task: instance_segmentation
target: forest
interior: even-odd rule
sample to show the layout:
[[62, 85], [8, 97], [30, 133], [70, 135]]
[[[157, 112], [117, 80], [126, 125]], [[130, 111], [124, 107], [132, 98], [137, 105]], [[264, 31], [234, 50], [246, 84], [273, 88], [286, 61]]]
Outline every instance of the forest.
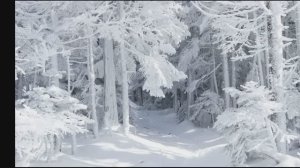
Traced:
[[167, 166], [186, 167], [190, 166], [237, 167], [267, 166], [300, 167], [300, 2], [294, 1], [15, 1], [15, 166], [32, 167], [80, 166], [85, 167], [125, 167], [146, 166], [162, 167]]

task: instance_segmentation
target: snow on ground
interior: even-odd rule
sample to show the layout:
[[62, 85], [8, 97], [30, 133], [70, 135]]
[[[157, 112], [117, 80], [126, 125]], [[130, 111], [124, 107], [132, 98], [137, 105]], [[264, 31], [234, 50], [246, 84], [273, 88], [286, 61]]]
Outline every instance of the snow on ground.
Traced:
[[[79, 166], [83, 167], [96, 166], [151, 166], [155, 167], [162, 166], [174, 166], [178, 167], [193, 166], [223, 166], [221, 167], [231, 166], [229, 156], [225, 154], [224, 147], [226, 144], [225, 140], [217, 133], [211, 129], [195, 128], [191, 122], [185, 121], [179, 124], [177, 122], [175, 113], [171, 109], [152, 111], [142, 110], [133, 114], [134, 118], [135, 128], [131, 128], [132, 133], [127, 137], [121, 133], [115, 132], [109, 135], [101, 133], [99, 139], [95, 139], [85, 136], [78, 137], [78, 145], [76, 155], [71, 155], [71, 145], [69, 140], [65, 140], [62, 151], [52, 160], [48, 162], [44, 161], [33, 162], [30, 166], [47, 167], [63, 166], [66, 167], [70, 166], [73, 167]], [[272, 166], [295, 167], [300, 166], [300, 159], [287, 155], [277, 154], [277, 158], [281, 161], [277, 166], [273, 160], [254, 160], [245, 165], [255, 167], [260, 166]]]
[[71, 147], [69, 143], [64, 143], [62, 151], [52, 160], [48, 162], [44, 161], [33, 162], [30, 166], [47, 166], [51, 167], [58, 166], [129, 166], [214, 166], [230, 166], [230, 157], [226, 155], [224, 150], [225, 142], [215, 131], [208, 129], [195, 128], [190, 122], [186, 121], [178, 124], [176, 118], [175, 113], [168, 109], [168, 110], [149, 111], [145, 110], [137, 112], [135, 118], [135, 128], [130, 129], [133, 134], [126, 137], [121, 133], [115, 132], [109, 135], [102, 134], [98, 140], [89, 138], [82, 136], [78, 138], [78, 145], [76, 155], [71, 155]]
[[295, 157], [289, 155], [285, 155], [278, 153], [277, 154], [277, 158], [282, 162], [275, 166], [278, 167], [299, 167], [300, 165], [300, 157], [298, 156], [299, 159], [298, 159]]
[[271, 167], [269, 166], [276, 167], [300, 167], [300, 157], [297, 158], [297, 157], [289, 155], [279, 153], [275, 153], [274, 155], [279, 162], [280, 160], [280, 163], [278, 164], [273, 160], [268, 159], [262, 160], [253, 160], [247, 164], [248, 166], [253, 167]]

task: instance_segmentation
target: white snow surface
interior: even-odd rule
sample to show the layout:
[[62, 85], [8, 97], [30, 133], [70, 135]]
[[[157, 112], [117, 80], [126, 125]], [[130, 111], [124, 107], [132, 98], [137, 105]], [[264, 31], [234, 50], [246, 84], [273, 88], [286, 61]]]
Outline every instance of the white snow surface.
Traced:
[[99, 139], [93, 139], [89, 137], [83, 136], [78, 137], [77, 153], [71, 156], [71, 146], [67, 139], [64, 141], [62, 152], [57, 155], [50, 161], [38, 161], [32, 162], [30, 166], [42, 167], [47, 166], [51, 167], [60, 166], [133, 166], [206, 166], [230, 166], [230, 157], [226, 155], [224, 150], [225, 142], [214, 130], [208, 129], [195, 128], [189, 121], [185, 121], [179, 124], [176, 119], [175, 113], [169, 109], [157, 111], [138, 111], [135, 116], [135, 128], [131, 128], [131, 134], [127, 137], [121, 133], [117, 132], [110, 134], [100, 133]]
[[[116, 166], [144, 167], [151, 166], [155, 167], [166, 166], [182, 167], [187, 166], [195, 166], [208, 167], [219, 166], [226, 167], [231, 166], [230, 159], [226, 154], [224, 148], [227, 142], [217, 132], [212, 129], [197, 128], [189, 121], [184, 121], [178, 124], [175, 113], [171, 109], [151, 111], [143, 110], [137, 111], [134, 115], [134, 120], [135, 126], [130, 129], [131, 134], [126, 137], [122, 132], [114, 132], [110, 134], [104, 134], [102, 131], [98, 139], [91, 139], [90, 135], [84, 136], [78, 136], [77, 154], [71, 156], [71, 148], [70, 141], [67, 137], [63, 144], [62, 152], [58, 154], [50, 161], [38, 161], [32, 162], [30, 166], [35, 167], [55, 167], [59, 166], [68, 167], [73, 167]], [[282, 162], [277, 166], [300, 166], [299, 158], [287, 156], [282, 156]], [[249, 165], [254, 166], [265, 166], [263, 165], [275, 166], [273, 162], [267, 161], [258, 161]]]

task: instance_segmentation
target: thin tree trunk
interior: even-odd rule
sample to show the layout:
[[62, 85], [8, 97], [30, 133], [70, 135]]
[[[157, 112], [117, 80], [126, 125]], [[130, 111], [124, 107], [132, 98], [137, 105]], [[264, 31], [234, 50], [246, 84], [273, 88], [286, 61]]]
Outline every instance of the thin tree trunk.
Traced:
[[266, 15], [265, 20], [265, 37], [264, 37], [266, 41], [264, 42], [267, 44], [265, 44], [267, 47], [264, 53], [265, 57], [266, 71], [266, 86], [269, 88], [271, 88], [270, 81], [270, 60], [269, 56], [270, 58], [269, 49], [269, 42], [268, 38], [269, 40], [268, 31], [268, 19], [266, 18], [268, 18]]
[[[212, 45], [213, 47], [212, 42], [212, 35], [210, 32], [209, 36], [210, 34], [210, 51], [211, 57], [213, 64], [211, 69], [214, 70], [215, 66], [214, 54], [213, 51], [214, 53], [213, 49]], [[215, 85], [214, 78], [212, 75], [210, 78], [210, 90], [216, 92], [215, 90], [215, 86], [213, 85]]]
[[73, 134], [72, 137], [72, 152], [71, 150], [73, 156], [74, 154], [75, 156], [76, 152], [77, 141], [76, 138], [76, 134]]
[[[52, 71], [54, 74], [55, 75], [52, 80], [52, 84], [57, 87], [59, 87], [59, 80], [56, 76], [58, 73], [58, 54], [54, 54], [56, 55], [52, 56], [51, 60], [52, 66]], [[51, 26], [53, 27], [57, 25], [58, 20], [56, 16], [55, 12], [52, 8], [51, 13]]]
[[[218, 85], [216, 77], [216, 71], [215, 69], [213, 73], [213, 78], [215, 90], [216, 93], [219, 94], [218, 89]], [[215, 57], [215, 50], [216, 49], [212, 48], [213, 63], [213, 65], [214, 69], [216, 68]]]
[[259, 77], [260, 81], [260, 85], [263, 86], [265, 85], [265, 81], [263, 73], [262, 63], [262, 59], [261, 59], [263, 55], [261, 54], [263, 53], [260, 53], [257, 58], [258, 64]]
[[52, 76], [51, 84], [57, 87], [59, 87], [59, 80], [56, 76], [58, 74], [58, 62], [57, 55], [55, 55], [51, 57], [52, 69], [53, 74], [51, 75], [56, 75], [54, 76]]
[[[187, 117], [189, 120], [190, 112], [190, 106], [192, 98], [192, 96], [193, 92], [191, 92], [187, 91]], [[192, 80], [192, 70], [190, 69], [188, 69], [188, 79], [187, 79], [188, 81], [187, 86], [190, 87]]]
[[138, 89], [140, 100], [139, 98], [139, 103], [142, 107], [143, 103], [143, 91], [142, 87], [139, 87]]
[[36, 86], [37, 74], [37, 70], [35, 68], [34, 74], [33, 87], [34, 89]]
[[[46, 64], [47, 58], [46, 57], [42, 57], [43, 61], [43, 75], [46, 71]], [[47, 50], [46, 51], [48, 50], [47, 46], [45, 42], [42, 42], [42, 44], [43, 48], [42, 46], [43, 50]]]
[[298, 5], [296, 12], [296, 36], [297, 52], [297, 56], [300, 56], [300, 5]]
[[[124, 48], [124, 38], [121, 42], [120, 47], [121, 64], [122, 82], [122, 102], [123, 120], [123, 125], [124, 133], [127, 134], [129, 133], [129, 102], [128, 97], [129, 99], [128, 92], [128, 80], [127, 76], [126, 59], [126, 52]], [[124, 2], [122, 1], [120, 1], [120, 17], [123, 22], [124, 12]]]
[[23, 80], [24, 76], [23, 78], [24, 75], [20, 73], [18, 79], [17, 83], [18, 82], [17, 96], [17, 100], [18, 99], [22, 98], [23, 92]]
[[174, 82], [173, 89], [173, 108], [174, 112], [178, 113], [177, 112], [178, 103], [177, 98], [177, 84], [178, 83]]
[[[70, 64], [70, 56], [68, 55], [66, 56], [67, 64], [67, 89], [70, 96], [71, 94], [71, 90], [70, 83], [71, 85], [70, 76], [71, 71]], [[72, 149], [71, 151], [73, 156], [74, 155], [76, 154], [76, 134], [72, 134], [71, 137], [72, 135], [72, 144], [71, 142]]]
[[213, 74], [213, 78], [212, 76], [213, 80], [214, 88], [215, 93], [219, 94], [218, 91], [218, 86], [216, 76], [216, 68], [215, 70], [216, 65], [215, 50], [214, 46], [212, 42], [212, 32], [210, 35], [210, 45], [212, 58], [213, 64], [213, 71], [214, 69]]
[[[284, 58], [286, 59], [290, 58], [290, 45], [286, 46], [284, 49], [285, 53], [284, 57], [285, 56]], [[286, 28], [284, 30], [284, 36], [289, 38], [289, 30], [290, 29]], [[288, 21], [288, 19], [284, 19], [284, 26], [288, 26], [287, 27], [289, 26]]]
[[133, 100], [135, 103], [139, 103], [138, 102], [137, 89], [133, 90]]
[[[211, 75], [209, 80], [210, 86], [210, 90], [213, 92], [215, 92], [215, 88], [214, 84], [215, 86], [213, 75]], [[212, 65], [210, 69], [212, 71], [214, 69], [214, 65]], [[197, 88], [195, 92], [196, 92], [196, 95], [198, 95], [197, 90]]]
[[67, 84], [67, 89], [69, 94], [71, 95], [70, 80], [70, 75], [71, 71], [70, 66], [70, 57], [68, 54], [67, 59], [67, 81], [68, 79]]
[[[223, 67], [224, 83], [224, 88], [230, 87], [229, 76], [228, 65], [228, 61], [227, 54], [223, 54], [222, 59], [223, 57]], [[225, 105], [226, 109], [230, 107], [230, 98], [229, 94], [225, 92]]]
[[91, 102], [92, 118], [94, 121], [93, 127], [93, 131], [95, 138], [98, 138], [98, 121], [96, 107], [96, 101], [95, 96], [96, 98], [95, 87], [95, 80], [94, 63], [93, 54], [91, 38], [89, 38], [89, 48], [88, 65], [89, 65], [88, 69], [89, 79], [89, 83], [90, 85], [89, 90], [91, 97]]
[[[257, 56], [258, 68], [259, 73], [259, 77], [260, 85], [263, 86], [265, 85], [265, 81], [263, 71], [262, 63], [263, 53], [261, 52], [259, 52]], [[255, 42], [259, 45], [261, 45], [262, 42], [260, 40], [258, 36], [259, 33], [257, 29], [256, 34], [257, 34], [256, 37], [256, 41], [258, 42]], [[256, 12], [252, 13], [254, 14], [254, 18], [258, 17], [257, 16], [257, 13]], [[256, 23], [257, 25], [259, 24], [257, 23]]]
[[[59, 78], [57, 77], [58, 73], [58, 58], [57, 60], [58, 55], [56, 53], [55, 55], [51, 57], [52, 68], [52, 72], [51, 85], [53, 85], [59, 88]], [[54, 152], [58, 152], [59, 151], [60, 141], [60, 137], [59, 137], [55, 135], [52, 136], [54, 136], [53, 139], [53, 150]]]
[[56, 154], [58, 152], [61, 151], [61, 145], [62, 141], [61, 137], [59, 137], [56, 135], [54, 135], [54, 143], [55, 141], [54, 146], [54, 150]]
[[[236, 88], [236, 64], [235, 66], [236, 62], [235, 61], [231, 61], [232, 63], [232, 87], [235, 88]], [[236, 97], [232, 97], [232, 106], [235, 108], [237, 106], [236, 101]]]
[[47, 134], [47, 137], [49, 141], [49, 149], [47, 155], [47, 162], [51, 160], [54, 148], [54, 135], [49, 134], [48, 136]]

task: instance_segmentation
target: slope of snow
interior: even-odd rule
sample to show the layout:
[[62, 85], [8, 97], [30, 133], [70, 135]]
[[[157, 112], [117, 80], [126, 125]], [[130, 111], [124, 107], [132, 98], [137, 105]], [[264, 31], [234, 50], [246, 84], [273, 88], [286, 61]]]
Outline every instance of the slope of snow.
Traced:
[[196, 128], [188, 121], [178, 124], [176, 118], [175, 113], [168, 109], [159, 111], [138, 111], [135, 116], [135, 128], [131, 128], [131, 133], [127, 138], [121, 133], [115, 132], [111, 134], [106, 134], [100, 133], [100, 138], [96, 140], [85, 136], [78, 137], [78, 146], [76, 155], [71, 155], [71, 147], [67, 138], [63, 146], [62, 153], [60, 153], [52, 160], [48, 162], [44, 161], [33, 162], [30, 166], [41, 166], [39, 167], [49, 166], [53, 167], [58, 166], [177, 166], [230, 166], [230, 157], [226, 155], [224, 150], [225, 142], [216, 132], [210, 129], [206, 129]]

